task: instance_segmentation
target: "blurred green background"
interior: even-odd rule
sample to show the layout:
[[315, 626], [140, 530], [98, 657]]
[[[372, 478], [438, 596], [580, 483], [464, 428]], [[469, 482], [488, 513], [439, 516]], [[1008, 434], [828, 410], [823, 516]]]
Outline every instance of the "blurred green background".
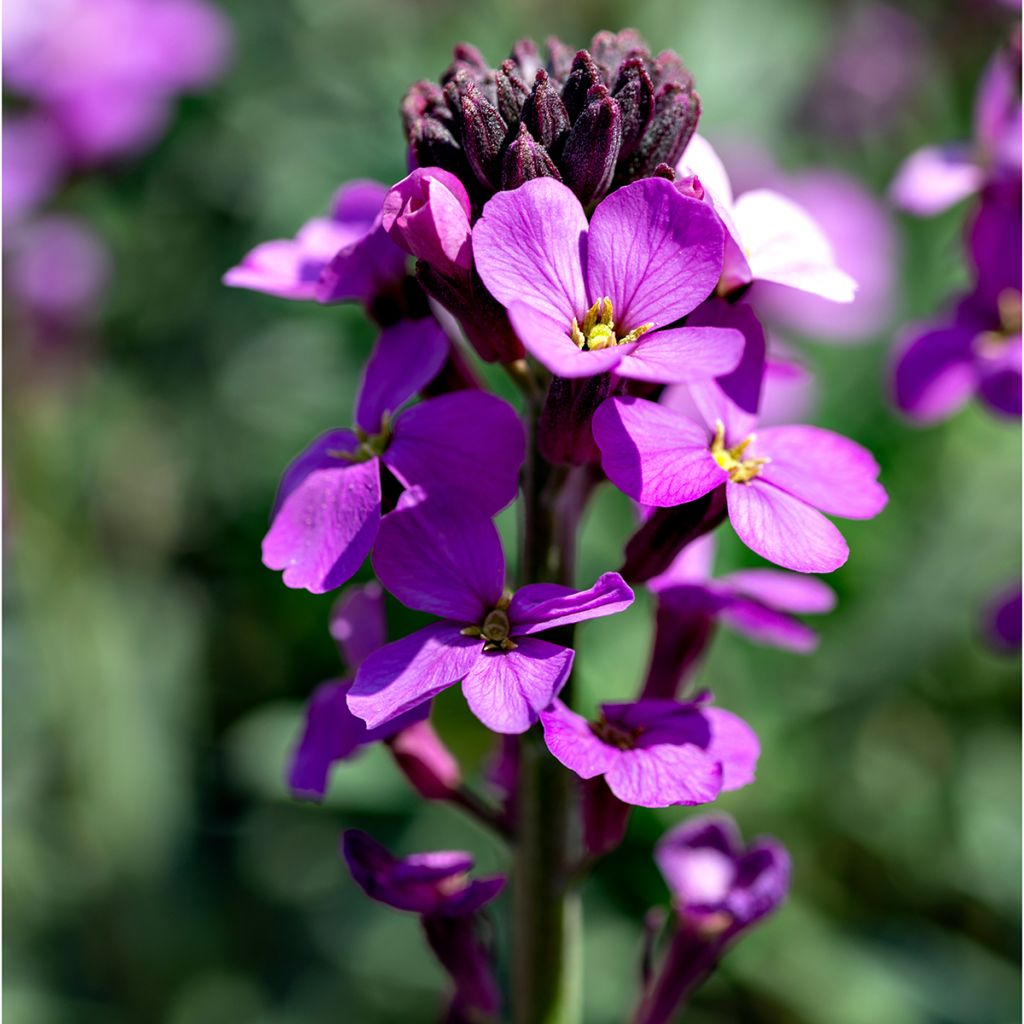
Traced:
[[[5, 443], [4, 931], [5, 1007], [13, 1024], [417, 1022], [437, 1019], [444, 979], [421, 943], [416, 920], [367, 901], [336, 859], [340, 828], [361, 825], [402, 852], [439, 846], [472, 848], [485, 871], [504, 865], [502, 849], [450, 809], [419, 804], [379, 749], [338, 770], [326, 807], [301, 806], [286, 795], [281, 774], [305, 696], [339, 667], [325, 624], [332, 597], [288, 591], [259, 561], [259, 545], [280, 469], [319, 430], [346, 423], [371, 332], [357, 309], [307, 306], [221, 287], [218, 277], [257, 241], [292, 234], [349, 177], [395, 180], [405, 172], [398, 102], [407, 83], [442, 71], [454, 41], [472, 40], [496, 63], [517, 36], [557, 34], [579, 46], [598, 28], [636, 25], [656, 49], [675, 48], [694, 72], [704, 103], [703, 131], [766, 145], [785, 168], [842, 167], [880, 194], [900, 161], [917, 144], [968, 137], [974, 83], [1008, 23], [996, 6], [923, 2], [901, 8], [919, 27], [921, 54], [895, 110], [860, 132], [833, 130], [806, 112], [855, 8], [808, 0], [685, 2], [468, 3], [463, 0], [235, 0], [224, 5], [237, 30], [235, 68], [211, 94], [183, 102], [170, 134], [143, 160], [72, 183], [56, 205], [89, 217], [113, 250], [117, 276], [100, 320], [62, 347], [39, 347], [14, 308], [6, 315]], [[755, 726], [765, 747], [757, 784], [720, 800], [748, 835], [770, 831], [792, 848], [796, 871], [790, 903], [735, 950], [694, 1002], [687, 1020], [848, 1024], [1008, 1024], [1019, 1019], [1020, 661], [988, 652], [979, 628], [984, 604], [1020, 571], [1020, 434], [972, 407], [940, 427], [915, 431], [888, 410], [883, 386], [893, 329], [860, 347], [801, 346], [819, 378], [818, 422], [854, 436], [877, 452], [892, 504], [877, 522], [844, 524], [854, 557], [833, 579], [841, 606], [822, 623], [820, 651], [802, 659], [720, 633], [697, 678]], [[627, 841], [587, 886], [586, 1024], [620, 1022], [632, 1003], [642, 914], [668, 897], [650, 856], [652, 844], [684, 811], [637, 812]], [[932, 312], [962, 283], [961, 208], [928, 223], [899, 219], [903, 248], [892, 327]], [[645, 667], [650, 605], [642, 599], [630, 613], [583, 627], [578, 662], [585, 700], [630, 694]], [[614, 567], [631, 515], [622, 496], [602, 492], [586, 526], [580, 578]], [[438, 727], [470, 768], [487, 753], [487, 738], [453, 693], [438, 702]], [[719, 566], [747, 557], [724, 537]]]

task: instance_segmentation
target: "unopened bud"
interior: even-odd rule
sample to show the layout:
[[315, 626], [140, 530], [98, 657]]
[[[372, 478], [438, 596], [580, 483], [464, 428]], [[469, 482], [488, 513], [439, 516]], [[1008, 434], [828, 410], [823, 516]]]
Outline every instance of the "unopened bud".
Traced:
[[645, 134], [633, 156], [619, 170], [619, 181], [626, 182], [649, 176], [659, 164], [664, 163], [675, 166], [695, 131], [700, 111], [699, 97], [687, 85], [677, 82], [670, 82], [662, 87], [656, 98], [654, 114]]
[[590, 91], [593, 87], [604, 83], [602, 72], [587, 50], [580, 50], [576, 54], [572, 62], [570, 71], [562, 92], [562, 99], [571, 120], [575, 121], [586, 107]]
[[481, 184], [490, 188], [498, 188], [500, 183], [502, 151], [508, 128], [497, 110], [474, 84], [470, 83], [460, 95], [460, 124], [463, 149], [470, 167]]
[[442, 800], [450, 797], [462, 783], [459, 764], [428, 721], [422, 721], [404, 729], [389, 740], [388, 744], [396, 762], [408, 780], [419, 794], [426, 799]]
[[501, 66], [496, 76], [496, 86], [499, 114], [511, 129], [519, 122], [523, 105], [530, 92], [520, 75], [516, 62], [509, 58]]
[[526, 181], [540, 177], [550, 177], [561, 181], [561, 176], [550, 156], [534, 139], [524, 123], [520, 123], [518, 136], [506, 151], [502, 165], [501, 188], [508, 190], [515, 189]]
[[620, 108], [622, 121], [622, 140], [619, 159], [630, 156], [640, 144], [654, 113], [654, 88], [642, 58], [632, 58], [621, 65], [612, 93]]
[[621, 145], [621, 115], [618, 104], [610, 96], [605, 86], [597, 85], [591, 89], [586, 106], [574, 125], [567, 139], [562, 159], [563, 179], [585, 206], [602, 199], [611, 184]]
[[522, 114], [523, 121], [535, 139], [543, 146], [553, 152], [556, 156], [571, 127], [568, 112], [557, 90], [544, 69], [539, 69], [536, 73], [533, 89], [523, 105]]

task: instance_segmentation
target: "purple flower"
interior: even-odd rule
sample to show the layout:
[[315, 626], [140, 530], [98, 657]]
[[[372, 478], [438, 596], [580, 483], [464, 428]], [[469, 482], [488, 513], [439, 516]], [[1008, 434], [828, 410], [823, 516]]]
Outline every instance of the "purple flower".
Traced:
[[375, 728], [460, 681], [470, 709], [487, 727], [498, 733], [523, 733], [560, 690], [570, 673], [574, 651], [534, 636], [555, 627], [622, 611], [633, 602], [633, 593], [617, 573], [604, 573], [590, 589], [578, 592], [556, 584], [528, 584], [513, 593], [505, 589], [505, 566], [499, 533], [488, 518], [461, 507], [430, 499], [402, 505], [382, 522], [372, 564], [383, 586], [408, 607], [442, 617], [441, 621], [388, 645], [369, 657], [360, 668], [348, 699], [351, 711]]
[[790, 859], [785, 849], [773, 839], [761, 838], [745, 848], [733, 821], [724, 815], [694, 818], [674, 828], [659, 841], [655, 851], [655, 859], [670, 889], [677, 912], [685, 919], [721, 934], [732, 936], [776, 909], [785, 898], [789, 887]]
[[549, 178], [531, 180], [513, 192], [500, 192], [489, 201], [473, 231], [473, 250], [477, 268], [490, 293], [508, 309], [510, 320], [525, 348], [553, 373], [564, 378], [588, 377], [611, 371], [627, 378], [664, 383], [702, 379], [732, 370], [740, 356], [743, 342], [738, 332], [723, 327], [668, 327], [695, 309], [712, 292], [721, 274], [723, 235], [713, 211], [702, 202], [680, 195], [669, 181], [659, 178], [645, 179], [617, 190], [598, 205], [589, 224], [582, 205], [569, 188]]
[[926, 147], [915, 152], [901, 166], [890, 188], [892, 199], [902, 209], [919, 216], [930, 216], [940, 213], [978, 191], [988, 182], [1006, 175], [1019, 177], [1021, 168], [1021, 109], [1019, 85], [1020, 66], [1019, 52], [1015, 63], [1007, 52], [997, 54], [989, 64], [979, 85], [975, 104], [972, 142]]
[[3, 214], [5, 223], [24, 215], [51, 197], [58, 187], [64, 172], [65, 159], [58, 132], [46, 117], [35, 114], [16, 114], [8, 112], [5, 116], [2, 130], [3, 142]]
[[795, 617], [799, 614], [825, 614], [834, 608], [836, 599], [833, 590], [819, 579], [770, 569], [740, 570], [716, 579], [710, 576], [714, 552], [714, 538], [709, 535], [699, 539], [686, 548], [667, 571], [649, 581], [647, 585], [658, 597], [659, 613], [663, 610], [678, 631], [693, 618], [717, 620], [756, 642], [801, 653], [809, 653], [817, 647], [818, 637], [810, 627]]
[[373, 545], [381, 515], [381, 471], [384, 466], [405, 486], [461, 495], [485, 514], [496, 512], [515, 497], [525, 444], [520, 421], [509, 404], [488, 393], [467, 390], [443, 395], [398, 412], [410, 396], [431, 381], [444, 362], [450, 342], [434, 319], [401, 322], [384, 330], [366, 369], [357, 402], [355, 431], [336, 429], [321, 435], [290, 464], [281, 481], [270, 528], [263, 542], [263, 562], [270, 569], [283, 570], [285, 585], [321, 594], [342, 584], [356, 572]]
[[381, 224], [381, 206], [388, 188], [373, 181], [353, 181], [341, 187], [332, 201], [330, 216], [309, 220], [294, 238], [269, 241], [258, 246], [223, 276], [224, 284], [291, 299], [325, 303], [352, 300], [369, 304], [379, 295], [395, 287], [405, 275], [405, 253], [391, 241]]
[[713, 207], [725, 229], [724, 265], [719, 291], [726, 294], [755, 281], [771, 282], [838, 302], [853, 302], [857, 286], [853, 278], [835, 265], [833, 247], [823, 230], [805, 209], [792, 199], [767, 189], [750, 190], [734, 200], [730, 180], [722, 162], [706, 139], [698, 134], [693, 136], [679, 163], [678, 173], [685, 178], [696, 174], [705, 192], [705, 200]]
[[[725, 485], [729, 517], [742, 542], [775, 564], [801, 572], [831, 572], [843, 564], [850, 553], [841, 535], [822, 513], [854, 519], [875, 517], [887, 503], [887, 495], [876, 479], [880, 468], [867, 450], [840, 435], [812, 426], [773, 426], [754, 434], [757, 420], [748, 397], [758, 389], [747, 373], [739, 372], [724, 381], [735, 401], [718, 382], [692, 385], [690, 390], [704, 422], [698, 423], [650, 401], [629, 397], [609, 398], [593, 417], [594, 438], [602, 453], [602, 465], [609, 478], [628, 496], [648, 506], [671, 507], [689, 502]], [[714, 322], [734, 324], [754, 338], [760, 329], [747, 306], [709, 305], [701, 312]]]
[[1020, 653], [1022, 641], [1022, 591], [1019, 581], [998, 596], [988, 609], [986, 617], [986, 630], [990, 642], [995, 649], [1009, 653]]
[[710, 697], [704, 694], [698, 700], [686, 703], [664, 700], [644, 700], [629, 704], [601, 704], [599, 720], [591, 723], [556, 700], [541, 716], [547, 747], [560, 762], [585, 780], [601, 776], [614, 796], [626, 803], [651, 808], [712, 802], [721, 792], [739, 788], [752, 782], [760, 748], [756, 735], [746, 723], [728, 711], [706, 706]]

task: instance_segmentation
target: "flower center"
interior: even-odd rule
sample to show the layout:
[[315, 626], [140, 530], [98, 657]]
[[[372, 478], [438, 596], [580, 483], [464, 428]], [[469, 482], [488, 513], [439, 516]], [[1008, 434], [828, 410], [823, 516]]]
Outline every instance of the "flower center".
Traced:
[[581, 325], [573, 318], [571, 328], [571, 336], [575, 345], [583, 351], [593, 351], [636, 341], [642, 335], [652, 328], [652, 323], [641, 325], [620, 338], [616, 335], [611, 298], [605, 297], [596, 302], [587, 312]]
[[993, 330], [980, 332], [974, 340], [975, 351], [982, 356], [998, 357], [1008, 339], [1020, 335], [1022, 323], [1022, 310], [1021, 293], [1013, 289], [1006, 289], [998, 296], [999, 327]]
[[352, 451], [344, 451], [335, 449], [327, 451], [330, 456], [352, 463], [358, 463], [365, 462], [382, 455], [389, 445], [393, 435], [390, 412], [385, 412], [381, 418], [381, 431], [376, 434], [369, 434], [358, 426], [354, 427], [354, 431], [360, 443], [357, 448]]
[[512, 591], [506, 590], [496, 607], [486, 615], [481, 625], [467, 626], [460, 631], [463, 636], [479, 637], [484, 640], [484, 651], [500, 650], [506, 652], [516, 649], [518, 645], [510, 639], [511, 625], [507, 612], [512, 596]]
[[743, 457], [745, 451], [755, 438], [756, 435], [751, 434], [738, 444], [730, 448], [726, 448], [724, 440], [725, 430], [722, 420], [716, 420], [716, 432], [711, 444], [711, 453], [719, 466], [728, 473], [730, 481], [734, 483], [748, 483], [760, 475], [762, 466], [771, 460], [766, 457]]
[[613, 746], [620, 750], [630, 750], [634, 748], [641, 730], [626, 730], [609, 723], [602, 714], [598, 721], [588, 723], [591, 732], [607, 745]]

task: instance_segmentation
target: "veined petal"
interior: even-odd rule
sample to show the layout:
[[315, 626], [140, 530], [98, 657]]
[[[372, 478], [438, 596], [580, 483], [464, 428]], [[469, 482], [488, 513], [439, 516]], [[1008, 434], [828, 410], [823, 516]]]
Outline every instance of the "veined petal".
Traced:
[[608, 771], [615, 763], [621, 752], [598, 738], [592, 730], [588, 721], [568, 708], [560, 700], [555, 700], [550, 707], [540, 714], [546, 744], [550, 752], [560, 763], [583, 779], [591, 779]]
[[823, 231], [803, 208], [788, 198], [769, 190], [755, 190], [739, 197], [733, 209], [733, 214], [754, 279], [774, 282], [818, 295], [837, 302], [852, 302], [856, 292], [856, 281], [835, 265], [832, 247]]
[[530, 637], [516, 639], [517, 648], [511, 651], [495, 651], [482, 653], [463, 681], [463, 692], [471, 710], [483, 724], [493, 731], [504, 734], [518, 734], [526, 731], [539, 718], [539, 713], [549, 705], [565, 683], [571, 668], [574, 652], [570, 649]]
[[604, 401], [592, 420], [593, 436], [602, 454], [602, 467], [614, 484], [628, 496], [646, 505], [670, 507], [695, 500], [728, 479], [727, 473], [718, 466], [710, 452], [708, 435], [700, 426], [655, 403], [632, 397], [618, 397]]
[[617, 330], [629, 331], [648, 323], [659, 329], [689, 313], [715, 289], [722, 271], [724, 232], [715, 212], [701, 201], [680, 195], [669, 181], [661, 178], [647, 178], [619, 189], [602, 201], [593, 214], [588, 242], [587, 269], [588, 294], [595, 300], [610, 297]]
[[479, 638], [461, 636], [459, 623], [442, 620], [381, 648], [369, 657], [360, 667], [348, 695], [348, 706], [352, 714], [366, 722], [370, 729], [379, 727], [416, 707], [465, 677], [481, 654], [482, 646]]
[[406, 253], [384, 232], [379, 214], [370, 230], [361, 238], [338, 251], [324, 270], [317, 285], [316, 298], [323, 305], [351, 300], [369, 303], [381, 293], [398, 284], [405, 275]]
[[634, 593], [617, 572], [609, 572], [602, 575], [592, 587], [583, 591], [575, 591], [570, 587], [553, 584], [529, 584], [516, 591], [508, 611], [514, 637], [543, 631], [563, 625], [609, 615], [625, 610], [633, 603]]
[[707, 755], [722, 764], [722, 789], [727, 792], [754, 782], [756, 765], [760, 755], [760, 744], [755, 732], [745, 721], [729, 711], [714, 707], [703, 708], [701, 713], [710, 724], [711, 740], [706, 749]]
[[811, 426], [780, 426], [767, 428], [757, 434], [756, 449], [771, 459], [762, 468], [761, 475], [763, 479], [825, 513], [846, 518], [865, 519], [875, 517], [885, 506], [889, 497], [877, 480], [879, 467], [871, 453], [858, 444], [834, 432]]
[[984, 181], [984, 171], [972, 157], [970, 145], [962, 144], [925, 147], [911, 154], [900, 167], [890, 187], [891, 198], [898, 207], [917, 216], [930, 217], [942, 212], [978, 191]]
[[468, 509], [456, 496], [451, 500], [431, 498], [399, 507], [381, 521], [373, 565], [381, 584], [402, 603], [411, 608], [456, 620], [464, 624], [479, 624], [501, 597], [504, 584], [504, 559], [500, 537], [489, 517], [474, 509]]
[[379, 433], [384, 413], [395, 414], [405, 402], [432, 381], [443, 365], [450, 348], [448, 337], [433, 316], [417, 320], [403, 320], [383, 330], [366, 365], [357, 401], [356, 420], [359, 427], [371, 434]]
[[722, 790], [722, 766], [706, 752], [691, 744], [663, 744], [650, 747], [622, 751], [616, 762], [605, 774], [605, 780], [612, 793], [622, 801], [638, 806], [661, 807], [677, 805], [695, 805], [713, 801]]
[[797, 498], [759, 479], [746, 483], [730, 484], [726, 489], [730, 521], [741, 540], [754, 551], [775, 564], [800, 572], [812, 573], [831, 572], [845, 563], [849, 555], [848, 546], [835, 526], [818, 511]]
[[734, 572], [720, 578], [717, 583], [733, 592], [779, 610], [798, 614], [823, 614], [833, 610], [836, 603], [835, 591], [821, 580], [803, 575], [797, 575], [770, 569], [751, 569]]
[[682, 328], [661, 330], [642, 336], [631, 354], [626, 355], [616, 369], [616, 373], [625, 378], [661, 383], [678, 384], [717, 377], [735, 368], [744, 350], [744, 337], [739, 331], [724, 327], [687, 326]]
[[514, 499], [518, 490], [519, 471], [525, 454], [525, 440], [521, 422], [513, 407], [495, 395], [478, 390], [464, 390], [429, 399], [405, 411], [395, 423], [393, 439], [381, 459], [406, 487], [422, 487], [428, 496], [464, 495], [479, 513], [486, 515], [495, 513]]
[[584, 351], [578, 348], [569, 335], [571, 320], [556, 320], [533, 305], [522, 302], [514, 302], [508, 307], [509, 318], [517, 336], [527, 350], [553, 374], [568, 379], [595, 376], [613, 369], [627, 356], [637, 348], [637, 343], [618, 345], [592, 351]]
[[521, 301], [562, 325], [567, 332], [573, 316], [581, 319], [589, 307], [583, 275], [583, 258], [588, 228], [586, 216], [578, 199], [567, 187], [551, 178], [536, 178], [510, 192], [499, 192], [488, 201], [474, 229], [472, 242], [475, 265], [489, 292], [505, 307]]

